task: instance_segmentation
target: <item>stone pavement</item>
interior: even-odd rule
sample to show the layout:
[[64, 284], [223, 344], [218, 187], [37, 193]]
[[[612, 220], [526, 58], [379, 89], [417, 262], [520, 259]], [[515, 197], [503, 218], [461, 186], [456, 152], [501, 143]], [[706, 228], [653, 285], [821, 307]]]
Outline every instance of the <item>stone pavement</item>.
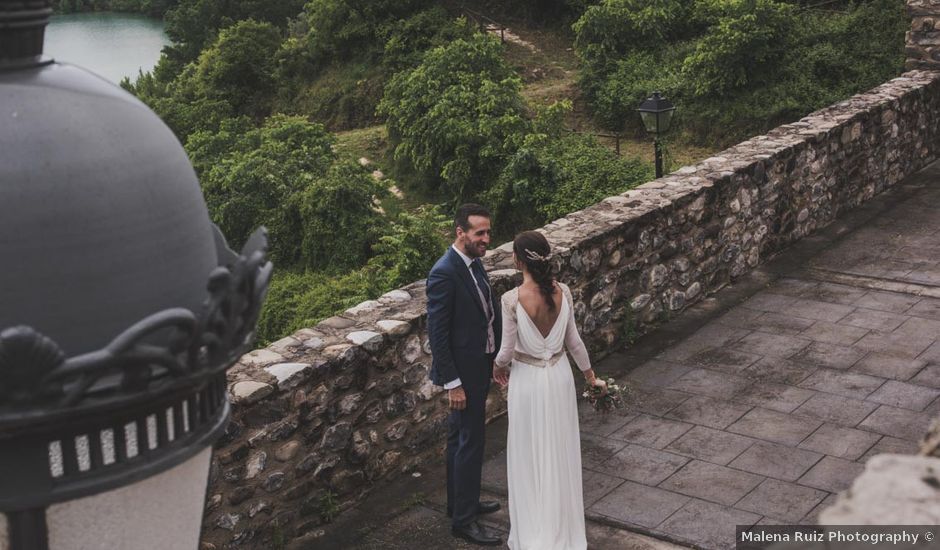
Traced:
[[[586, 511], [591, 548], [665, 548], [674, 543], [708, 549], [733, 548], [735, 525], [809, 523], [861, 472], [868, 457], [881, 452], [913, 453], [931, 418], [940, 410], [940, 165], [936, 163], [781, 254], [747, 276], [631, 346], [600, 361], [597, 369], [630, 384], [633, 396], [628, 412], [603, 416], [582, 409], [581, 433]], [[464, 548], [450, 538], [443, 513], [443, 472], [439, 466], [418, 477], [398, 480], [309, 543], [321, 548]], [[486, 492], [505, 501], [505, 419], [489, 426], [489, 455], [484, 472]], [[496, 530], [507, 531], [508, 518], [504, 512], [486, 519]]]

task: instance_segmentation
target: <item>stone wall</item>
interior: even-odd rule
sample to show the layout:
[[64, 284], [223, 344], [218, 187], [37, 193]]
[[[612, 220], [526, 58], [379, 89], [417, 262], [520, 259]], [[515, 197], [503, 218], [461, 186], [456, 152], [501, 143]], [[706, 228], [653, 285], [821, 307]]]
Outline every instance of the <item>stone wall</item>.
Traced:
[[940, 0], [907, 0], [908, 13], [912, 18], [912, 27], [906, 37], [906, 53], [907, 57], [906, 68], [910, 70], [915, 69], [921, 69], [936, 70], [940, 69]]

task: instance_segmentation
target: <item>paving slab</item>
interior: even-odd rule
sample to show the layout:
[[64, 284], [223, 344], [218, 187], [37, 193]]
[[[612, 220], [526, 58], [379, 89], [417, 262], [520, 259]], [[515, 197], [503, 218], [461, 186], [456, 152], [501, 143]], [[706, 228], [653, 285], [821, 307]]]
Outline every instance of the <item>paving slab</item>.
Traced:
[[708, 369], [699, 368], [688, 372], [670, 385], [670, 389], [682, 391], [691, 394], [707, 396], [717, 398], [731, 399], [743, 391], [752, 382], [746, 378]]
[[583, 486], [583, 494], [584, 506], [588, 508], [615, 489], [626, 482], [621, 478], [590, 470], [584, 470], [582, 478]]
[[746, 414], [739, 420], [728, 427], [728, 431], [754, 438], [793, 446], [797, 445], [820, 426], [823, 422], [762, 408], [755, 408]]
[[840, 371], [828, 369], [820, 369], [804, 380], [798, 386], [819, 391], [856, 399], [863, 399], [875, 391], [885, 383], [885, 379], [868, 375]]
[[736, 349], [758, 355], [782, 357], [790, 357], [806, 347], [812, 343], [808, 338], [781, 334], [773, 334], [761, 332], [754, 332], [733, 343]]
[[720, 429], [725, 428], [740, 418], [752, 408], [749, 404], [736, 403], [704, 396], [694, 396], [672, 409], [666, 416], [671, 418], [689, 423]]
[[795, 481], [820, 460], [824, 456], [819, 453], [795, 448], [791, 446], [761, 441], [755, 443], [746, 450], [729, 464], [730, 467], [756, 474], [787, 481]]
[[881, 439], [879, 435], [874, 433], [830, 424], [824, 424], [799, 444], [800, 448], [805, 449], [848, 460], [855, 460], [861, 457]]
[[[819, 342], [844, 346], [850, 346], [869, 333], [869, 329], [848, 325], [850, 324], [840, 324], [823, 321], [816, 321], [813, 325], [800, 333], [800, 336]], [[853, 312], [848, 315], [853, 315], [857, 312]]]
[[774, 479], [766, 479], [741, 500], [735, 507], [772, 518], [778, 521], [792, 524], [797, 523], [817, 505], [829, 496], [828, 492]]
[[805, 363], [819, 367], [844, 370], [849, 368], [866, 355], [866, 351], [852, 347], [816, 341], [802, 350], [792, 357], [793, 360]]
[[907, 312], [916, 304], [921, 301], [920, 297], [899, 293], [873, 290], [868, 292], [853, 304], [857, 307], [899, 314]]
[[852, 482], [864, 470], [864, 465], [847, 460], [826, 455], [797, 481], [802, 485], [830, 492], [837, 493], [849, 488]]
[[814, 365], [778, 357], [765, 357], [749, 367], [741, 374], [757, 382], [773, 382], [794, 385], [806, 379], [818, 369]]
[[746, 352], [726, 347], [719, 347], [715, 348], [708, 348], [694, 355], [686, 360], [687, 365], [707, 368], [711, 370], [715, 370], [732, 374], [740, 374], [745, 369], [756, 362], [761, 359], [761, 355]]
[[646, 391], [641, 388], [632, 395], [633, 401], [627, 403], [627, 407], [638, 412], [662, 416], [692, 396], [690, 394], [675, 390], [670, 389]]
[[855, 310], [853, 306], [823, 302], [817, 300], [801, 299], [796, 299], [791, 303], [777, 310], [782, 314], [809, 319], [833, 322], [837, 322]]
[[808, 417], [849, 427], [857, 426], [878, 408], [879, 404], [829, 394], [819, 393], [809, 399], [799, 407], [793, 411], [796, 415]]
[[933, 337], [894, 332], [890, 333], [871, 332], [853, 345], [858, 348], [867, 351], [879, 352], [904, 358], [915, 359], [928, 348], [934, 341]]
[[[936, 341], [932, 344], [918, 356], [918, 360], [919, 359], [928, 363], [935, 364], [940, 364], [940, 342]], [[938, 335], [934, 337], [940, 336]]]
[[888, 436], [882, 436], [877, 443], [862, 456], [858, 461], [864, 463], [870, 458], [875, 455], [888, 453], [893, 454], [915, 454], [919, 449], [919, 443], [914, 441]]
[[598, 469], [603, 469], [602, 464], [619, 451], [626, 447], [629, 444], [623, 441], [589, 434], [581, 433], [580, 438], [583, 466], [587, 468]]
[[927, 365], [914, 376], [910, 381], [917, 384], [934, 388], [940, 388], [940, 365], [931, 365]]
[[625, 424], [637, 417], [639, 413], [630, 410], [626, 408], [614, 410], [608, 413], [599, 413], [593, 409], [592, 405], [582, 401], [579, 405], [579, 418], [580, 430], [582, 434], [590, 434], [600, 436], [607, 436], [623, 427]]
[[588, 508], [588, 512], [595, 512], [626, 523], [653, 529], [682, 507], [690, 498], [681, 494], [629, 481], [625, 481], [620, 485]]
[[610, 438], [616, 439], [635, 444], [656, 449], [662, 449], [694, 426], [688, 423], [641, 414], [617, 431], [609, 435]]
[[[927, 362], [920, 359], [907, 359], [875, 352], [871, 352], [852, 366], [852, 371], [880, 377], [904, 381], [909, 380], [923, 370]], [[940, 385], [940, 369], [938, 369], [937, 384], [922, 384], [933, 387]], [[920, 382], [911, 380], [914, 384]]]
[[840, 321], [840, 324], [882, 332], [890, 332], [896, 329], [907, 320], [910, 316], [859, 307]]
[[664, 449], [669, 452], [698, 459], [720, 465], [725, 465], [732, 461], [753, 444], [755, 440], [747, 437], [701, 426], [696, 426]]
[[636, 445], [629, 444], [614, 454], [596, 469], [606, 474], [653, 486], [657, 485], [687, 463], [690, 459], [682, 456]]
[[769, 382], [762, 382], [753, 384], [737, 397], [742, 402], [779, 412], [788, 413], [792, 412], [809, 399], [818, 393], [814, 391], [785, 384]]
[[934, 298], [924, 298], [911, 305], [908, 309], [904, 311], [905, 314], [930, 319], [940, 320], [940, 299]]
[[674, 492], [729, 506], [733, 505], [762, 481], [764, 477], [748, 473], [703, 461], [693, 460], [658, 485], [658, 487]]
[[918, 442], [926, 431], [932, 418], [927, 414], [889, 406], [881, 405], [859, 425], [860, 428], [876, 432], [884, 435], [888, 435]]
[[654, 359], [643, 364], [631, 370], [627, 378], [630, 382], [645, 387], [665, 388], [692, 370], [694, 368], [682, 364], [663, 359]]
[[922, 411], [940, 395], [940, 390], [914, 384], [893, 380], [889, 380], [867, 397], [869, 401], [915, 411]]
[[724, 550], [729, 550], [735, 548], [736, 525], [751, 526], [761, 519], [760, 515], [717, 504], [696, 499], [692, 499], [659, 526], [658, 531], [664, 532], [680, 541], [699, 546]]

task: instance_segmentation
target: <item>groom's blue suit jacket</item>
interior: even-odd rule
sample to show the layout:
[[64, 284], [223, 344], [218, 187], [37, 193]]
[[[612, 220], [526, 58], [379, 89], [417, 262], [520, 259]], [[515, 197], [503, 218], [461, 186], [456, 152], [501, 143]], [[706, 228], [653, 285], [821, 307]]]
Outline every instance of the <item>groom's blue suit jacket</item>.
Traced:
[[[477, 288], [465, 263], [453, 248], [449, 247], [447, 251], [432, 268], [427, 279], [428, 327], [429, 338], [432, 355], [431, 379], [434, 384], [441, 386], [457, 378], [468, 388], [480, 388], [488, 386], [492, 373], [492, 360], [495, 354], [486, 354], [487, 319]], [[501, 334], [501, 308], [491, 288], [490, 297], [494, 314], [494, 333], [496, 350], [499, 349]]]

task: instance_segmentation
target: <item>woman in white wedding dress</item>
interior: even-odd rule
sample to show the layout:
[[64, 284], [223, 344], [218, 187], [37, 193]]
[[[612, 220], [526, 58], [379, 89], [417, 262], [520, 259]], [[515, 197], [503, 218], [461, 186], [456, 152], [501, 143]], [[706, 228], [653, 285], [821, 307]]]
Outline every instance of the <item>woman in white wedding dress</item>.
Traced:
[[589, 384], [604, 385], [594, 377], [586, 349], [575, 325], [571, 293], [567, 286], [554, 280], [551, 273], [550, 245], [541, 233], [529, 231], [518, 235], [514, 241], [514, 261], [523, 274], [523, 284], [502, 296], [503, 327], [501, 348], [495, 360], [494, 380], [503, 385], [508, 384], [508, 409], [509, 423], [507, 455], [510, 525], [508, 544], [512, 550], [565, 550], [586, 549], [577, 397], [572, 370], [565, 351], [567, 347]]

